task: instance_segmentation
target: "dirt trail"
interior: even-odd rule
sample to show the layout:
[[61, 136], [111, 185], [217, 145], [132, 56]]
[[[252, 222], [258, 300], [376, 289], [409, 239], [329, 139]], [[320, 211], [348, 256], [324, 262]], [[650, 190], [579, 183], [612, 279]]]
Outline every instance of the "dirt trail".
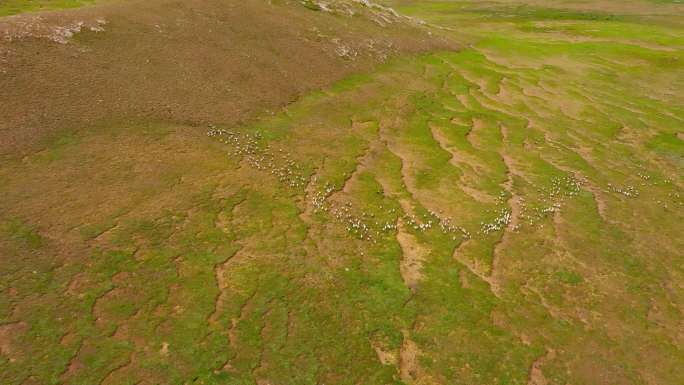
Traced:
[[403, 382], [407, 384], [415, 384], [419, 373], [419, 365], [418, 360], [420, 353], [418, 346], [408, 337], [408, 332], [404, 331], [404, 338], [400, 352], [400, 360], [399, 365], [400, 377]]
[[[416, 237], [406, 231], [402, 222], [400, 221], [398, 228], [396, 237], [402, 249], [402, 259], [400, 262], [400, 272], [405, 284], [411, 292], [415, 293], [419, 283], [423, 278], [421, 270], [429, 250], [418, 243]], [[403, 330], [403, 340], [401, 348], [400, 346], [398, 367], [400, 376], [403, 382], [410, 384], [415, 383], [419, 375], [420, 367], [418, 360], [420, 353], [418, 346], [410, 337], [411, 330]]]
[[416, 237], [409, 233], [404, 228], [404, 224], [400, 222], [396, 237], [402, 249], [402, 259], [400, 263], [400, 271], [403, 279], [407, 287], [411, 290], [415, 292], [418, 284], [422, 278], [422, 266], [429, 252], [429, 250], [418, 243]]
[[470, 100], [469, 100], [467, 95], [463, 94], [457, 94], [456, 97], [457, 99], [466, 109], [471, 110], [472, 110], [474, 106], [472, 105]]
[[[500, 268], [501, 260], [504, 256], [506, 246], [510, 243], [512, 234], [520, 226], [520, 217], [522, 210], [522, 198], [514, 191], [514, 177], [521, 175], [520, 171], [516, 167], [514, 159], [505, 151], [500, 151], [500, 155], [506, 167], [506, 179], [502, 185], [504, 189], [510, 196], [506, 203], [510, 209], [510, 220], [504, 228], [503, 234], [500, 241], [494, 246], [491, 270], [489, 276], [489, 283], [495, 295], [500, 296], [501, 292], [502, 269]], [[508, 142], [510, 135], [506, 126], [500, 125], [501, 132], [504, 142]]]

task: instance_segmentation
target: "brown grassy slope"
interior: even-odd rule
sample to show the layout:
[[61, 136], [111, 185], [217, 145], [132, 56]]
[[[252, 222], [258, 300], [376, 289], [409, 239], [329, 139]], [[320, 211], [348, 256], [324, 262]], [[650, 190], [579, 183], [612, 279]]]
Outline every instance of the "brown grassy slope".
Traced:
[[364, 70], [396, 53], [409, 53], [453, 47], [450, 43], [431, 37], [428, 32], [406, 22], [381, 25], [363, 13], [372, 11], [358, 6], [358, 14], [353, 17], [309, 10], [297, 2], [248, 0], [198, 1], [155, 0], [123, 2], [75, 10], [9, 17], [0, 20], [0, 99], [0, 154], [24, 153], [32, 149], [39, 149], [45, 135], [60, 129], [72, 130], [97, 123], [126, 120], [162, 120], [197, 124], [211, 122], [234, 124], [255, 116], [258, 112], [276, 108], [294, 100], [303, 93], [330, 83], [354, 72]]

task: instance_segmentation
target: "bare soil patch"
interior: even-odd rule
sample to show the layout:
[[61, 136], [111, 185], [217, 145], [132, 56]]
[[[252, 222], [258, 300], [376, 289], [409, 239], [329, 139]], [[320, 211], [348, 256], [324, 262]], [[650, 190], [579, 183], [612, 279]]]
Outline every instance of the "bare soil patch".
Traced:
[[419, 364], [418, 360], [420, 353], [420, 351], [416, 343], [411, 340], [408, 335], [408, 332], [404, 332], [404, 339], [401, 347], [400, 356], [400, 376], [403, 382], [408, 384], [415, 383], [419, 373]]
[[545, 385], [549, 384], [542, 370], [542, 367], [546, 361], [551, 360], [555, 358], [555, 351], [550, 349], [546, 354], [540, 357], [534, 361], [531, 367], [528, 381], [527, 385]]
[[0, 326], [0, 353], [6, 357], [8, 357], [11, 362], [17, 359], [18, 347], [16, 344], [16, 340], [17, 336], [28, 331], [29, 325], [24, 322], [17, 322]]

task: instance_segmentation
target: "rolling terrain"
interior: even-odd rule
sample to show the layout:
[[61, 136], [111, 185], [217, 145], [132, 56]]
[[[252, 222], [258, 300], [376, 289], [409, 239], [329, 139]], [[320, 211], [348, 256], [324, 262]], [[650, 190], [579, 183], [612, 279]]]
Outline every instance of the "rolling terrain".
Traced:
[[[75, 9], [34, 12], [41, 2], [0, 2], [0, 26], [0, 384], [528, 384], [684, 384], [684, 5], [666, 1], [385, 1], [172, 1], [108, 1]], [[57, 1], [52, 8], [83, 4]]]

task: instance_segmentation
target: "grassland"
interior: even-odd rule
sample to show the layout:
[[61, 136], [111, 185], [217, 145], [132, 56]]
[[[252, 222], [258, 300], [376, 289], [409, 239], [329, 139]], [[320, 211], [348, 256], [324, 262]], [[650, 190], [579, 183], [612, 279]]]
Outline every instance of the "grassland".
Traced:
[[[684, 139], [684, 15], [680, 6], [660, 3], [483, 3], [436, 1], [387, 1], [400, 13], [427, 21], [434, 35], [461, 43], [463, 49], [433, 49], [421, 54], [401, 55], [302, 96], [283, 107], [238, 124], [228, 119], [169, 118], [99, 119], [76, 130], [58, 126], [25, 150], [7, 153], [0, 164], [0, 380], [9, 384], [531, 384], [681, 384], [684, 358]], [[302, 14], [320, 18], [327, 7], [306, 5]], [[74, 44], [91, 49], [98, 39], [76, 36]], [[346, 21], [342, 9], [331, 18]]]

